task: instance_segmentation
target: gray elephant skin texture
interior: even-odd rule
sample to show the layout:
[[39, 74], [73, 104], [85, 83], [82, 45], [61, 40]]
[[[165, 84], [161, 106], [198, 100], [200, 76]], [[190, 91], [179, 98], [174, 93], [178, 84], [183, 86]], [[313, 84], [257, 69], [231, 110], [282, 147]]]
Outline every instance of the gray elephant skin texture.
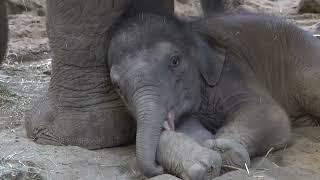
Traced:
[[7, 49], [8, 35], [8, 24], [7, 13], [6, 2], [2, 0], [1, 2], [0, 0], [0, 65], [3, 60]]
[[[32, 138], [36, 142], [41, 144], [62, 145], [70, 145], [79, 146], [90, 149], [96, 149], [130, 144], [135, 141], [136, 129], [136, 124], [124, 105], [118, 94], [113, 89], [109, 75], [109, 69], [106, 62], [107, 56], [106, 48], [108, 48], [110, 37], [110, 31], [115, 24], [119, 23], [124, 14], [136, 13], [140, 11], [147, 12], [153, 12], [165, 15], [172, 15], [174, 12], [174, 0], [138, 0], [134, 1], [130, 0], [107, 0], [87, 1], [65, 0], [47, 0], [47, 26], [50, 46], [53, 53], [52, 68], [52, 74], [49, 88], [45, 97], [39, 100], [30, 112], [26, 113], [25, 120], [25, 125], [28, 137]], [[158, 172], [161, 172], [160, 167]]]
[[41, 144], [62, 145], [70, 145], [79, 146], [90, 149], [96, 149], [131, 144], [135, 142], [136, 125], [133, 119], [130, 115], [119, 97], [112, 87], [106, 60], [107, 55], [106, 51], [110, 37], [110, 28], [126, 13], [130, 11], [132, 13], [142, 11], [155, 12], [167, 15], [173, 12], [173, 0], [154, 0], [151, 4], [149, 0], [104, 0], [88, 1], [66, 0], [47, 0], [47, 26], [50, 46], [53, 53], [51, 82], [48, 91], [45, 97], [39, 100], [31, 111], [26, 114], [25, 125], [28, 137], [32, 138], [36, 142]]
[[[88, 1], [66, 0], [47, 0], [47, 26], [50, 46], [53, 53], [52, 68], [52, 75], [49, 88], [47, 94], [35, 104], [32, 110], [25, 115], [25, 125], [28, 137], [32, 138], [36, 142], [41, 144], [62, 145], [69, 145], [80, 146], [89, 149], [96, 149], [131, 144], [135, 142], [136, 124], [128, 112], [123, 103], [112, 87], [106, 60], [107, 56], [106, 52], [110, 38], [110, 32], [113, 26], [118, 23], [124, 14], [130, 14], [140, 12], [149, 12], [158, 13], [164, 15], [172, 15], [174, 12], [174, 0], [102, 0]], [[220, 4], [220, 0], [203, 0], [203, 2], [208, 1], [214, 1]], [[1, 23], [6, 22], [1, 20]]]
[[165, 17], [152, 14], [142, 14], [124, 21], [113, 34], [109, 48], [108, 63], [111, 70], [110, 74], [112, 82], [133, 116], [137, 122], [136, 148], [138, 165], [145, 175], [152, 176], [159, 174], [161, 169], [156, 161], [156, 154], [160, 135], [163, 129], [174, 130], [185, 133], [206, 147], [220, 153], [222, 160], [222, 173], [233, 167], [245, 168], [245, 165], [250, 166], [250, 157], [262, 155], [272, 148], [277, 149], [284, 147], [290, 142], [291, 129], [289, 118], [294, 125], [302, 122], [315, 122], [320, 114], [320, 92], [319, 88], [320, 70], [319, 52], [320, 41], [311, 34], [284, 20], [276, 17], [266, 15], [247, 13], [217, 15], [190, 23], [183, 23], [172, 17]]

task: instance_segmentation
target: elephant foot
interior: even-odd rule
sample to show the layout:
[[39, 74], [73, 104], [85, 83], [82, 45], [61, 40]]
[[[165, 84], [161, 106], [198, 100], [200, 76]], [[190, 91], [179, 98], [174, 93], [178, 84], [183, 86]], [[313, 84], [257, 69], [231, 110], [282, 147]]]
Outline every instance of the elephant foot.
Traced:
[[63, 99], [58, 100], [52, 96], [48, 95], [35, 105], [30, 112], [26, 113], [25, 126], [27, 132], [27, 136], [36, 142], [36, 143], [50, 145], [70, 145], [83, 147], [89, 149], [97, 149], [107, 147], [112, 147], [127, 144], [134, 142], [135, 136], [135, 124], [126, 112], [125, 107], [118, 105], [118, 107], [111, 103], [103, 103], [99, 104], [97, 98], [97, 103], [89, 106], [80, 106], [76, 107], [76, 101], [73, 107], [69, 106], [62, 106]]
[[234, 141], [226, 139], [220, 138], [218, 139], [214, 139], [206, 140], [203, 144], [203, 146], [209, 148], [218, 152], [220, 152], [222, 159], [222, 163], [221, 174], [225, 173], [231, 170], [235, 170], [241, 168], [241, 169], [245, 169], [250, 166], [250, 157], [248, 152], [244, 147], [244, 146]]
[[[182, 178], [185, 179], [196, 180], [201, 179], [205, 180], [214, 178], [215, 177], [219, 176], [220, 172], [221, 164], [221, 159], [220, 155], [216, 152], [205, 148], [197, 152], [196, 158], [191, 161], [191, 164], [192, 164], [189, 169], [185, 170], [186, 171], [182, 173]], [[186, 165], [188, 168], [188, 165], [190, 162], [187, 162]]]
[[219, 176], [222, 161], [221, 157], [219, 153], [207, 148], [201, 146], [195, 141], [188, 136], [181, 133], [177, 133], [172, 131], [164, 131], [161, 135], [157, 155], [157, 159], [160, 164], [167, 172], [176, 176], [183, 179], [192, 180], [197, 180], [210, 179], [214, 177]]

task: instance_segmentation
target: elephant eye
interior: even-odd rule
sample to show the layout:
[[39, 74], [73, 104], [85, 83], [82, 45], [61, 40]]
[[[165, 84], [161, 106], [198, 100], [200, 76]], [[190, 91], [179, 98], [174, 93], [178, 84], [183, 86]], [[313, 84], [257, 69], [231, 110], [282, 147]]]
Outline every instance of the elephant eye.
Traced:
[[122, 99], [126, 102], [128, 102], [127, 98], [125, 97], [121, 89], [120, 88], [118, 83], [113, 83], [113, 87], [116, 92], [121, 98]]
[[120, 95], [121, 93], [120, 87], [119, 87], [118, 83], [113, 83], [113, 87], [116, 92]]
[[179, 56], [177, 55], [175, 55], [171, 57], [170, 62], [172, 67], [174, 67], [174, 68], [179, 66], [181, 62], [181, 60]]

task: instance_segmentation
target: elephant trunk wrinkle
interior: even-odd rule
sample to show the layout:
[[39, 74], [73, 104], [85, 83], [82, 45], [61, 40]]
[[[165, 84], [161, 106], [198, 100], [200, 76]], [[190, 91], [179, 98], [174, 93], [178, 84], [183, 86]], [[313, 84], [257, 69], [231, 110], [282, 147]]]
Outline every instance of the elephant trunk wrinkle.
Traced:
[[149, 89], [144, 91], [142, 87], [140, 90], [136, 91], [133, 97], [133, 102], [135, 107], [135, 113], [137, 121], [137, 131], [136, 144], [137, 162], [140, 169], [144, 175], [148, 177], [152, 177], [163, 173], [163, 169], [156, 163], [156, 154], [160, 137], [162, 131], [162, 127], [166, 114], [166, 110], [161, 104], [160, 97], [157, 91], [152, 91], [152, 94]]

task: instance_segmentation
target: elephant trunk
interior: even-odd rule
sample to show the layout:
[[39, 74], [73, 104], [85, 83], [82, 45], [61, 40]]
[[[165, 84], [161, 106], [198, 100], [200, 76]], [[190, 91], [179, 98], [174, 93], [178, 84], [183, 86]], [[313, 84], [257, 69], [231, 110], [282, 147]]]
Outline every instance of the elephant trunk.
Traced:
[[137, 123], [136, 149], [137, 160], [138, 166], [144, 175], [148, 177], [152, 177], [163, 173], [163, 169], [156, 162], [156, 153], [158, 146], [159, 140], [163, 125], [164, 119], [166, 115], [166, 108], [161, 105], [160, 96], [156, 90], [148, 88], [142, 88], [134, 93], [134, 106], [136, 107], [135, 112]]

